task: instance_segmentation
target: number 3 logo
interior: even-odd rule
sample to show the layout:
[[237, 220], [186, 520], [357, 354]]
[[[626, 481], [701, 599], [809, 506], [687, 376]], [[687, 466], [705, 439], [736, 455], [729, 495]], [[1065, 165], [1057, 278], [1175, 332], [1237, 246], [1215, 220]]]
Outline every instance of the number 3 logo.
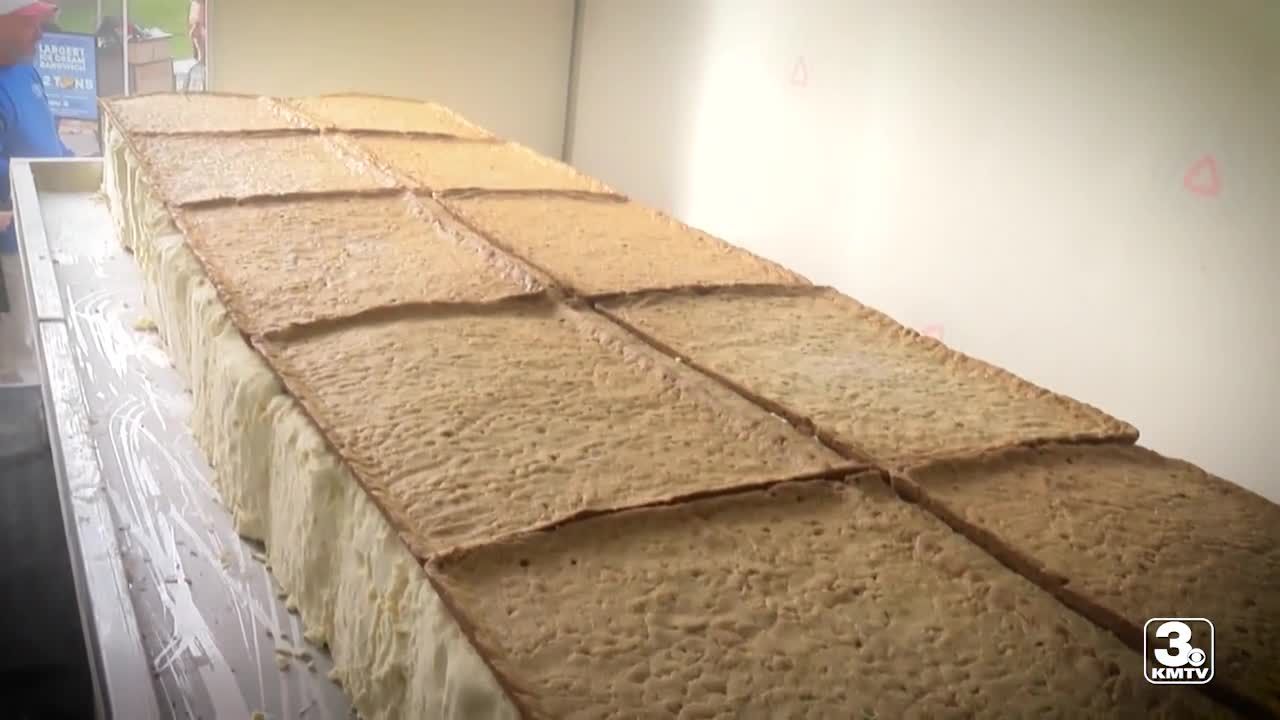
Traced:
[[1168, 638], [1169, 650], [1163, 649], [1155, 649], [1154, 654], [1157, 660], [1165, 667], [1182, 667], [1189, 663], [1198, 666], [1204, 662], [1204, 652], [1193, 648], [1189, 642], [1192, 633], [1188, 625], [1182, 622], [1171, 621], [1163, 623], [1157, 628], [1155, 635], [1160, 638]]

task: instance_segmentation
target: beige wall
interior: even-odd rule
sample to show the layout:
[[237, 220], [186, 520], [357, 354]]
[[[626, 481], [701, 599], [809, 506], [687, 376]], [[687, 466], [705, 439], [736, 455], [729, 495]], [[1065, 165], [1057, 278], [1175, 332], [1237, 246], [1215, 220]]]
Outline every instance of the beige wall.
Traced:
[[264, 2], [260, 0], [220, 0], [209, 5], [211, 80], [213, 90], [286, 95], [299, 95], [350, 90], [437, 100], [457, 109], [473, 120], [505, 136], [559, 157], [562, 151], [573, 15], [573, 0], [421, 0], [361, 4], [324, 0], [305, 2]]
[[[1122, 416], [1141, 428], [1144, 445], [1186, 458], [1280, 501], [1280, 319], [1280, 3], [1265, 0], [1082, 2], [935, 0], [929, 2], [720, 0], [640, 2], [586, 0], [570, 158], [575, 164], [637, 197], [871, 303], [914, 326], [942, 325], [946, 342]], [[1202, 198], [1183, 187], [1184, 173], [1205, 154], [1216, 159], [1223, 184], [1219, 196]], [[803, 59], [806, 83], [793, 84], [795, 65]]]

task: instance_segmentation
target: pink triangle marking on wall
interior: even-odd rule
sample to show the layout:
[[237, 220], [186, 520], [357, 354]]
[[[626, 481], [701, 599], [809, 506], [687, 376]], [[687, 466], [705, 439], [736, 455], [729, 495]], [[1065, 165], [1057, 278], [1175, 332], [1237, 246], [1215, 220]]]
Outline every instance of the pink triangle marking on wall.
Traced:
[[1205, 155], [1190, 167], [1184, 177], [1184, 186], [1193, 193], [1206, 197], [1216, 197], [1221, 189], [1221, 181], [1216, 161], [1212, 155]]
[[793, 85], [803, 87], [807, 85], [808, 76], [807, 69], [804, 59], [800, 56], [797, 60], [793, 69], [791, 81]]

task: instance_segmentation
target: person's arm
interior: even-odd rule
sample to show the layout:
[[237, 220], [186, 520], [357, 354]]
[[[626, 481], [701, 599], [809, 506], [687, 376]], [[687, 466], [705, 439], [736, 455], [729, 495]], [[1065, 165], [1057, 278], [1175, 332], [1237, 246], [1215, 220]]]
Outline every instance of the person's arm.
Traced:
[[[11, 203], [9, 175], [11, 150], [7, 144], [10, 129], [16, 122], [16, 111], [7, 92], [0, 91], [0, 210], [9, 211]], [[8, 231], [0, 229], [0, 233]]]
[[192, 43], [196, 62], [203, 62], [205, 51], [204, 45], [205, 31], [205, 17], [203, 0], [194, 0], [190, 5], [188, 21], [189, 27], [189, 37]]
[[[0, 255], [7, 255], [16, 252], [17, 248], [16, 234], [14, 230], [12, 220], [11, 195], [9, 174], [11, 149], [8, 145], [9, 129], [16, 123], [16, 113], [11, 99], [6, 92], [0, 90], [0, 212], [4, 215], [6, 220], [0, 227]], [[8, 297], [0, 298], [6, 310], [8, 306]]]
[[[73, 153], [64, 143], [59, 133], [58, 119], [52, 112], [43, 90], [43, 79], [32, 66], [30, 70], [31, 82], [40, 89], [39, 98], [44, 116], [48, 118], [48, 125], [36, 121], [33, 116], [30, 121], [18, 127], [10, 129], [5, 135], [10, 141], [19, 139], [23, 154], [39, 158], [75, 157]], [[17, 111], [14, 107], [12, 117], [17, 118]], [[11, 151], [2, 154], [11, 156]], [[33, 99], [27, 98], [27, 103]]]

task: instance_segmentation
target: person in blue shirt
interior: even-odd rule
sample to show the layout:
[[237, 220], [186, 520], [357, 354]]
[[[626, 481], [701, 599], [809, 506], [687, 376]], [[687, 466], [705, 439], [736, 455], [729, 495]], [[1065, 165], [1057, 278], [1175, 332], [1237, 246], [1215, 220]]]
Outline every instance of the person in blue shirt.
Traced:
[[10, 165], [11, 158], [64, 157], [71, 154], [59, 137], [55, 120], [49, 107], [42, 81], [32, 62], [46, 22], [56, 14], [58, 8], [50, 3], [19, 0], [0, 0], [0, 383], [12, 374], [29, 375], [32, 362], [30, 323], [26, 307], [26, 291], [23, 285], [11, 208]]
[[[0, 0], [0, 200], [7, 212], [10, 199], [9, 176], [10, 159], [17, 157], [62, 157], [70, 154], [58, 135], [56, 123], [48, 104], [42, 81], [32, 62], [45, 22], [56, 14], [58, 8], [48, 3], [17, 0]], [[7, 228], [0, 249], [6, 255], [17, 251], [11, 228]]]

